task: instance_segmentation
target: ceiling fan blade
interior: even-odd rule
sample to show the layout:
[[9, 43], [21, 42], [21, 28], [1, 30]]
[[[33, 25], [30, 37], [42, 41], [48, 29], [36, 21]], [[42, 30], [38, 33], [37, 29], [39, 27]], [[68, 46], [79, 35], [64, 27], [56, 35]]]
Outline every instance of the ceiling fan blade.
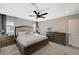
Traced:
[[42, 17], [40, 18], [44, 18], [46, 17]]
[[39, 14], [35, 11], [33, 12], [37, 15]]
[[38, 17], [35, 18], [38, 19]]
[[47, 13], [43, 13], [45, 14], [41, 14], [41, 16], [49, 14]]

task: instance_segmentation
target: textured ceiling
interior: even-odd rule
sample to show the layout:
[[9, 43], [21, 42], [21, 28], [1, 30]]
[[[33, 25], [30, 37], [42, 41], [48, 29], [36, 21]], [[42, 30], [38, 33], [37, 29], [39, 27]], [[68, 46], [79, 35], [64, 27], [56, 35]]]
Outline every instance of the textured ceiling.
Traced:
[[44, 19], [40, 19], [42, 18], [37, 19], [34, 17], [29, 17], [29, 15], [34, 15], [33, 10], [36, 10], [34, 6], [29, 3], [0, 3], [0, 13], [5, 14], [7, 15], [16, 17], [28, 20], [35, 21], [42, 21], [51, 19], [61, 17], [75, 14], [79, 13], [79, 4], [77, 3], [36, 3], [36, 4], [40, 10], [42, 10], [48, 8], [48, 9], [43, 12], [48, 12], [48, 15], [45, 15], [46, 18]]

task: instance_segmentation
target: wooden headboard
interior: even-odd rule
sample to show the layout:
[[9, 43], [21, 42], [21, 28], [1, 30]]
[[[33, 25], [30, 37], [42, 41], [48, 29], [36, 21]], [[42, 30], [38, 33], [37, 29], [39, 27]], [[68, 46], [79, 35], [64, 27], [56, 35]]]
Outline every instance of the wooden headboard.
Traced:
[[27, 31], [31, 31], [32, 32], [33, 31], [33, 27], [27, 26], [18, 26], [16, 27], [15, 28], [15, 37], [17, 37], [18, 32]]

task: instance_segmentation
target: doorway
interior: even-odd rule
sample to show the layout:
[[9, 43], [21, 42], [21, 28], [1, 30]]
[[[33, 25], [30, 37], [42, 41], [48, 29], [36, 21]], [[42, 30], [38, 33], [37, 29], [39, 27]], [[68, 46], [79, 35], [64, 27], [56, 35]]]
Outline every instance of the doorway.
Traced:
[[68, 27], [69, 39], [69, 44], [76, 47], [79, 47], [79, 19], [72, 19], [74, 20], [69, 20], [68, 23]]

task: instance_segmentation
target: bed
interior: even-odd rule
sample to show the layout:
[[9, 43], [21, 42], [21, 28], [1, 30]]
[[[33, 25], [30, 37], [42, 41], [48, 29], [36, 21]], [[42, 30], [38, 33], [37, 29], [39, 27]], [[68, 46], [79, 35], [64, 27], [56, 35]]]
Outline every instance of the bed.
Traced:
[[33, 28], [28, 26], [17, 26], [19, 27], [15, 27], [15, 32], [16, 44], [19, 49], [21, 53], [21, 54], [25, 55], [29, 55], [35, 52], [46, 45], [47, 43], [48, 45], [48, 38], [45, 36], [35, 33], [33, 33]]

